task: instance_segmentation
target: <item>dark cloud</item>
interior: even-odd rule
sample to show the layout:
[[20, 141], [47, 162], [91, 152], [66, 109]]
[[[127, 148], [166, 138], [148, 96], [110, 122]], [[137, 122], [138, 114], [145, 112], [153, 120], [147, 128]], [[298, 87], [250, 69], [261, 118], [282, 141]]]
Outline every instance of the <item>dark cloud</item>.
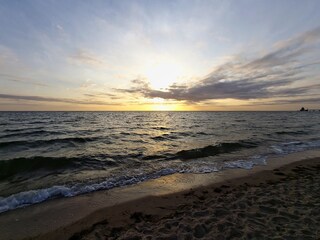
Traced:
[[116, 96], [115, 94], [107, 93], [86, 93], [83, 95], [90, 97], [112, 97]]
[[311, 103], [311, 104], [315, 103], [319, 104], [320, 102], [320, 97], [316, 98], [312, 98], [296, 99], [283, 100], [280, 102], [285, 103], [291, 104], [294, 103]]
[[117, 95], [109, 93], [86, 93], [82, 95], [92, 98], [107, 98], [115, 100], [117, 99], [121, 99], [121, 97], [117, 96]]
[[[164, 90], [156, 90], [151, 88], [147, 81], [140, 79], [136, 79], [132, 81], [132, 87], [127, 89], [116, 89], [121, 92], [141, 95], [147, 98], [158, 98], [196, 102], [208, 100], [223, 99], [230, 98], [244, 100], [292, 96], [302, 94], [307, 94], [311, 91], [320, 89], [320, 85], [298, 87], [298, 82], [313, 74], [309, 68], [314, 66], [319, 65], [319, 51], [320, 27], [310, 31], [306, 32], [294, 38], [278, 43], [275, 50], [259, 58], [248, 60], [244, 58], [236, 58], [218, 67], [206, 77], [192, 85], [179, 85], [175, 84]], [[310, 53], [318, 59], [308, 62], [307, 60]]]
[[[283, 99], [274, 101], [262, 102], [253, 102], [249, 105], [242, 105], [245, 106], [250, 106], [255, 105], [255, 106], [259, 105], [262, 106], [273, 105], [277, 105], [282, 104], [280, 105], [289, 104], [302, 104], [306, 103], [311, 104], [320, 104], [320, 97], [306, 97], [308, 98], [303, 98], [287, 99]], [[320, 108], [319, 106], [318, 110]]]
[[56, 102], [67, 103], [76, 104], [103, 105], [119, 105], [119, 104], [103, 102], [104, 101], [97, 101], [81, 100], [77, 99], [59, 98], [44, 97], [38, 96], [30, 96], [16, 95], [4, 94], [0, 94], [0, 98], [4, 99], [8, 99], [17, 101], [22, 100], [32, 101], [45, 102]]

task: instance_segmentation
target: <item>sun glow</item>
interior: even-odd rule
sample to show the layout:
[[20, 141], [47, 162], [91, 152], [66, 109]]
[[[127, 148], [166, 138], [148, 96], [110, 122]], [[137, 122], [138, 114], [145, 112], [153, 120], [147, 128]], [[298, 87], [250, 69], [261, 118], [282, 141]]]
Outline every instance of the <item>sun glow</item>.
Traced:
[[148, 80], [150, 84], [153, 89], [163, 89], [167, 88], [171, 85], [176, 82], [180, 79], [183, 72], [181, 65], [176, 62], [172, 61], [156, 61], [146, 67], [145, 76]]
[[157, 105], [152, 105], [151, 110], [154, 111], [174, 111], [176, 110], [174, 104], [173, 106], [162, 104], [155, 104]]
[[154, 98], [153, 100], [152, 98], [152, 103], [150, 105], [150, 110], [155, 111], [173, 111], [180, 110], [179, 104], [169, 103], [165, 100], [160, 98]]

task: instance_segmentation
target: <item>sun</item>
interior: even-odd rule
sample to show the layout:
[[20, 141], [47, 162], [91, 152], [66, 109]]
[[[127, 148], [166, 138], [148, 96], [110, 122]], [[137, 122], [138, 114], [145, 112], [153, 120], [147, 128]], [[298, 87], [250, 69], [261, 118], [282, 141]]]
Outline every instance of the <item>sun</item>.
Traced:
[[156, 61], [158, 62], [154, 62], [147, 67], [145, 72], [145, 76], [148, 80], [150, 84], [150, 86], [154, 89], [158, 89], [158, 90], [167, 88], [174, 83], [178, 81], [181, 77], [183, 71], [181, 65], [173, 61]]

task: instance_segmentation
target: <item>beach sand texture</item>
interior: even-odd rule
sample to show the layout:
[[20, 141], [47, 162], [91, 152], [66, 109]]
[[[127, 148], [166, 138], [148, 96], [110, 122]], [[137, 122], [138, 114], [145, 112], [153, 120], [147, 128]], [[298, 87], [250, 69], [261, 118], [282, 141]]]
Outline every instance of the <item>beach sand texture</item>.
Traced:
[[74, 235], [71, 239], [195, 239], [199, 238], [204, 239], [320, 239], [320, 158], [296, 163], [270, 171], [261, 172], [253, 177], [233, 180], [221, 184], [209, 186], [186, 192], [180, 195], [163, 196], [161, 200], [145, 199], [124, 208], [118, 212], [119, 208], [106, 214], [106, 220]]

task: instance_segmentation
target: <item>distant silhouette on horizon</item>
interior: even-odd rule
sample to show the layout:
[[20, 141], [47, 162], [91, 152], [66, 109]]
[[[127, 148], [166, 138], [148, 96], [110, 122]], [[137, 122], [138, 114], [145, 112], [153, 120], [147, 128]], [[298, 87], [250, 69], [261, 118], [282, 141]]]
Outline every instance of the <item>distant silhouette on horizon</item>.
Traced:
[[308, 111], [308, 109], [306, 109], [303, 107], [299, 110], [302, 111]]

